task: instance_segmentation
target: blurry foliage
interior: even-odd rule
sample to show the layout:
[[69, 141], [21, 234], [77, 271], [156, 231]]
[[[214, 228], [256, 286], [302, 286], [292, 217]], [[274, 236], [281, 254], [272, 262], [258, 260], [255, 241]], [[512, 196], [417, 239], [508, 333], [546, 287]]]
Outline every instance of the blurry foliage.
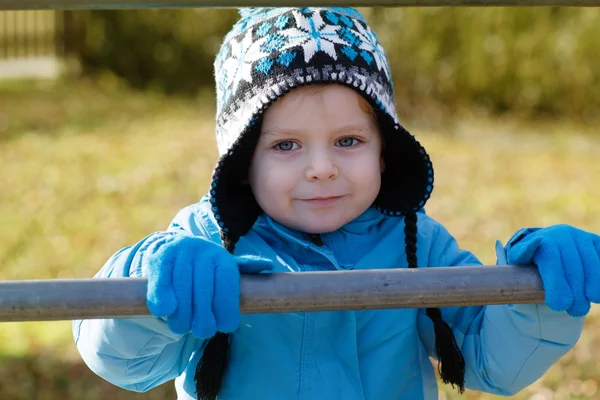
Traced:
[[53, 353], [51, 349], [46, 349], [25, 357], [0, 357], [0, 376], [3, 380], [0, 384], [0, 395], [3, 400], [107, 400], [157, 400], [176, 399], [176, 394], [172, 384], [163, 385], [145, 393], [135, 393], [121, 389], [99, 378], [79, 361], [66, 361]]
[[233, 10], [160, 10], [100, 11], [83, 12], [75, 14], [82, 37], [78, 51], [84, 67], [88, 72], [108, 69], [127, 80], [134, 88], [155, 89], [169, 93], [196, 94], [200, 88], [214, 84], [213, 63], [215, 55], [225, 34], [237, 18], [237, 12]]
[[[547, 7], [523, 8], [461, 8], [371, 8], [361, 9], [377, 33], [389, 55], [401, 114], [420, 108], [424, 102], [433, 103], [450, 112], [474, 103], [494, 113], [516, 112], [529, 117], [566, 116], [588, 122], [598, 118], [600, 99], [600, 8], [551, 8]], [[78, 52], [88, 73], [108, 68], [138, 88], [154, 88], [170, 93], [194, 94], [202, 87], [213, 87], [213, 61], [223, 37], [238, 17], [234, 9], [187, 9], [179, 10], [93, 11], [75, 13], [82, 29]]]
[[600, 9], [586, 8], [443, 8], [377, 9], [368, 13], [389, 55], [398, 91], [410, 99], [432, 98], [446, 105], [475, 103], [496, 112], [511, 111], [531, 116], [565, 114], [588, 120], [597, 118], [600, 100]]

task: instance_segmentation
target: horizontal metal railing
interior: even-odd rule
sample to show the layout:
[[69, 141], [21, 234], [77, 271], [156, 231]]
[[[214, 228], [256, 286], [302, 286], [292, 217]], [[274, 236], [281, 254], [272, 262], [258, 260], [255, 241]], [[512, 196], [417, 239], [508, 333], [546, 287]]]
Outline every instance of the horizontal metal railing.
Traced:
[[[241, 282], [241, 313], [275, 313], [309, 311], [436, 307], [470, 305], [538, 303], [544, 300], [543, 286], [536, 268], [531, 266], [470, 266], [466, 267], [439, 267], [435, 268], [279, 273], [252, 275], [243, 275]], [[0, 321], [33, 321], [101, 318], [116, 318], [150, 316], [145, 301], [147, 282], [146, 278], [111, 278], [107, 279], [75, 279], [16, 281], [0, 281]]]
[[372, 7], [384, 6], [388, 7], [403, 6], [600, 6], [600, 0], [0, 0], [0, 10], [69, 9], [117, 9], [140, 8], [190, 8], [213, 7], [244, 7], [267, 6], [357, 6]]

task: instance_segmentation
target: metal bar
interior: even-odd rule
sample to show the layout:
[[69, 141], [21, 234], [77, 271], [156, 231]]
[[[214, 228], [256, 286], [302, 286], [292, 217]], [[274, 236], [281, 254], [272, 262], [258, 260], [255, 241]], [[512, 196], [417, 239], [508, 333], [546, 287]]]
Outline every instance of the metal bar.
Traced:
[[3, 43], [3, 51], [2, 58], [7, 60], [8, 56], [9, 49], [8, 36], [9, 38], [8, 31], [8, 12], [0, 12], [1, 15], [3, 19], [2, 27], [2, 31], [0, 33], [0, 42]]
[[24, 58], [28, 58], [30, 55], [31, 45], [29, 33], [30, 29], [29, 28], [29, 15], [31, 11], [23, 11], [22, 14], [22, 40], [23, 52]]
[[16, 53], [17, 58], [24, 58], [26, 55], [25, 45], [24, 26], [23, 22], [24, 20], [25, 11], [17, 11], [17, 17], [15, 20], [16, 43]]
[[19, 49], [18, 30], [19, 25], [18, 20], [18, 15], [20, 11], [14, 11], [13, 13], [12, 11], [13, 16], [12, 21], [12, 42], [11, 40], [12, 48], [12, 58], [18, 58], [19, 56], [18, 47]]
[[238, 7], [271, 6], [327, 6], [376, 7], [383, 6], [387, 7], [402, 6], [600, 6], [600, 0], [0, 0], [0, 10], [67, 9], [120, 9], [143, 8], [165, 8]]
[[[375, 270], [279, 273], [243, 276], [241, 284], [241, 311], [246, 314], [336, 310], [349, 310], [438, 307], [468, 305], [536, 303], [545, 300], [541, 279], [536, 268], [531, 266], [478, 266], [471, 267]], [[145, 300], [147, 281], [142, 278], [112, 278], [108, 279], [85, 279], [0, 282], [0, 322], [15, 321], [67, 320], [74, 319], [140, 317], [149, 315]]]
[[64, 12], [54, 12], [54, 28], [55, 26], [54, 35], [54, 43], [53, 41], [55, 55], [61, 57], [65, 55], [64, 51], [65, 49], [64, 40], [65, 42], [64, 19]]
[[44, 24], [43, 17], [44, 11], [34, 11], [33, 21], [34, 31], [34, 52], [35, 56], [40, 57], [44, 55], [43, 45], [44, 31]]
[[52, 11], [43, 11], [44, 15], [44, 38], [43, 43], [44, 51], [44, 55], [49, 56], [55, 56], [54, 45], [54, 40], [55, 20], [54, 22], [56, 12]]

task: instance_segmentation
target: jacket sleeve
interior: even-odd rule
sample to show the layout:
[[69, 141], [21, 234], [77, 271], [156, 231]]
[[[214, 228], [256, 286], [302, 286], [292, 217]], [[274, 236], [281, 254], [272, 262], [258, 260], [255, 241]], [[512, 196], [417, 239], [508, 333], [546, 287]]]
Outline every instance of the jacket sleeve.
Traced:
[[[184, 371], [193, 352], [202, 351], [204, 343], [190, 335], [178, 335], [171, 332], [163, 319], [152, 317], [142, 318], [98, 319], [74, 320], [72, 324], [75, 343], [84, 361], [93, 372], [115, 385], [128, 390], [141, 392], [146, 391], [178, 376]], [[153, 233], [133, 246], [123, 248], [112, 256], [94, 278], [117, 278], [146, 276], [144, 269], [144, 260], [157, 249], [167, 237], [173, 235], [190, 235], [212, 237], [202, 225], [191, 206], [180, 211], [166, 231]]]
[[[554, 312], [543, 304], [516, 304], [463, 307], [449, 307], [441, 309], [444, 320], [450, 324], [464, 356], [466, 365], [465, 386], [470, 389], [502, 395], [513, 395], [537, 380], [556, 362], [572, 348], [578, 340], [582, 330], [584, 319], [571, 317], [565, 312]], [[456, 241], [443, 226], [437, 224], [431, 245], [428, 266], [449, 266], [480, 265], [479, 260], [469, 252], [459, 249]], [[418, 323], [420, 336], [430, 356], [436, 358], [434, 341], [433, 326], [424, 309], [419, 311]], [[499, 264], [505, 264], [503, 255], [504, 249], [501, 245], [497, 247]], [[515, 235], [508, 246], [520, 236]]]

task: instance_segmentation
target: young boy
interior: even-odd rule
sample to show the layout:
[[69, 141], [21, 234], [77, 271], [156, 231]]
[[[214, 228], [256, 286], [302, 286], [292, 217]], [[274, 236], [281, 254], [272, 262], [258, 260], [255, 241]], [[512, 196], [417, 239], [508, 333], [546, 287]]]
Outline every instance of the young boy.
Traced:
[[239, 315], [239, 273], [255, 273], [474, 265], [480, 262], [470, 253], [460, 249], [446, 229], [422, 210], [433, 189], [433, 168], [425, 149], [397, 122], [393, 91], [387, 58], [373, 31], [356, 10], [338, 8], [244, 9], [240, 20], [227, 35], [215, 63], [217, 87], [217, 138], [221, 156], [214, 172], [210, 193], [198, 203], [181, 210], [168, 228], [114, 254], [96, 277], [148, 277], [147, 304], [156, 318], [74, 321], [74, 337], [84, 360], [94, 372], [120, 387], [143, 392], [174, 378], [179, 399], [422, 399], [438, 399], [435, 375], [429, 356], [440, 360], [442, 380], [458, 386], [509, 396], [532, 383], [576, 343], [591, 302], [600, 301], [600, 237], [565, 225], [517, 231], [506, 247], [498, 246], [499, 263], [538, 264], [546, 290], [545, 304], [329, 312]]

